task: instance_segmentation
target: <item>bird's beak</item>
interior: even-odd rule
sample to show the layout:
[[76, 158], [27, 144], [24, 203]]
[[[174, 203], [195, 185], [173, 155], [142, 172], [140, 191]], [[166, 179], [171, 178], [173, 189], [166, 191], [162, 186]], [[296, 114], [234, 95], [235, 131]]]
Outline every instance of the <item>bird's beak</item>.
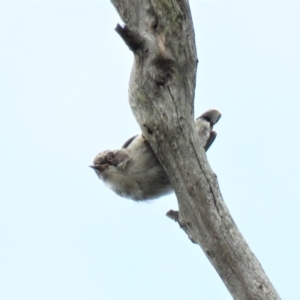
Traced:
[[94, 165], [89, 165], [91, 166], [88, 166], [96, 171], [100, 171], [100, 172], [106, 169], [109, 165], [107, 164], [98, 164]]

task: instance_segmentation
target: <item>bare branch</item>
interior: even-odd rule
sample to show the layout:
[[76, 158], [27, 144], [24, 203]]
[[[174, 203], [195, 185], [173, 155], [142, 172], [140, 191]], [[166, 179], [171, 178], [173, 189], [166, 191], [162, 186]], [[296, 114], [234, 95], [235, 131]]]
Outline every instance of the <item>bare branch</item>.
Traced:
[[192, 241], [200, 245], [206, 255], [224, 282], [234, 299], [280, 299], [276, 291], [269, 280], [235, 224], [223, 200], [216, 176], [209, 165], [204, 150], [200, 145], [194, 126], [193, 106], [197, 64], [197, 59], [193, 26], [188, 0], [111, 0], [125, 24], [127, 34], [122, 33], [122, 37], [132, 50], [137, 49], [144, 49], [135, 56], [135, 61], [130, 80], [129, 97], [131, 107], [138, 122], [144, 134], [167, 173], [177, 196], [179, 208], [179, 212], [169, 212], [168, 216], [179, 223], [180, 227], [184, 230]]

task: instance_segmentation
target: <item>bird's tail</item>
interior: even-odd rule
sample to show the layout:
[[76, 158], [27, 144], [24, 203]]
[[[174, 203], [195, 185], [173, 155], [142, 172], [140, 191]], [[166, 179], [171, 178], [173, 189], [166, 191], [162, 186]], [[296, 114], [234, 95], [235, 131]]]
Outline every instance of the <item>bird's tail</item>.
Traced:
[[201, 139], [201, 143], [205, 149], [205, 151], [207, 151], [214, 141], [217, 135], [217, 133], [216, 132], [212, 130], [214, 125], [218, 122], [221, 116], [221, 112], [215, 109], [211, 109], [205, 112], [196, 119], [196, 129]]

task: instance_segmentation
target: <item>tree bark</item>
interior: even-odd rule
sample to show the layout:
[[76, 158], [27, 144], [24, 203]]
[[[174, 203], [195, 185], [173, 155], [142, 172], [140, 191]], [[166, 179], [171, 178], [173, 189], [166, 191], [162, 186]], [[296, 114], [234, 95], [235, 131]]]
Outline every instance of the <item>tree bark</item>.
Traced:
[[193, 107], [197, 65], [198, 60], [196, 52], [194, 32], [188, 0], [111, 0], [125, 24], [123, 28], [118, 24], [116, 30], [134, 54], [134, 64], [130, 78], [129, 95], [130, 104], [134, 114], [144, 134], [167, 173], [177, 196], [179, 208], [178, 212], [170, 211], [167, 215], [176, 221], [193, 242], [199, 244], [225, 284], [234, 299], [281, 299], [278, 295], [255, 256], [250, 249], [233, 220], [222, 198], [216, 176], [209, 165], [204, 151], [195, 132]]

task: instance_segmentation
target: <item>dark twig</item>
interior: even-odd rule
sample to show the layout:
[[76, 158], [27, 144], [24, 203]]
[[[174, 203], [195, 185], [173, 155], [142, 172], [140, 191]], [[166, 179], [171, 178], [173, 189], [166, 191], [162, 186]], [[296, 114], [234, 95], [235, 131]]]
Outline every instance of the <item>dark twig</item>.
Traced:
[[166, 213], [166, 217], [167, 216], [176, 222], [179, 222], [179, 213], [178, 211], [170, 210]]
[[137, 33], [129, 29], [129, 27], [125, 25], [123, 28], [120, 24], [117, 24], [115, 30], [122, 38], [131, 51], [132, 51], [135, 53], [140, 50], [143, 50], [144, 46], [144, 42], [140, 35]]

